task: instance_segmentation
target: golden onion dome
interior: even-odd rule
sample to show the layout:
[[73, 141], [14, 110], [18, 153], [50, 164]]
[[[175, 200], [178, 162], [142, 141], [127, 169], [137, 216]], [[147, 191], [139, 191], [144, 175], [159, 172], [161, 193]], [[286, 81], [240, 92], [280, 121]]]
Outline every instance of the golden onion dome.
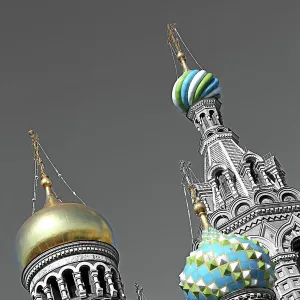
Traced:
[[77, 241], [100, 241], [111, 245], [115, 247], [115, 239], [113, 231], [110, 225], [105, 218], [85, 205], [74, 203], [63, 203], [58, 201], [53, 193], [51, 188], [52, 184], [51, 180], [44, 174], [41, 183], [46, 191], [46, 202], [43, 208], [28, 218], [22, 226], [17, 235], [15, 246], [15, 252], [17, 261], [22, 272], [29, 263], [41, 254], [48, 250], [60, 245]]

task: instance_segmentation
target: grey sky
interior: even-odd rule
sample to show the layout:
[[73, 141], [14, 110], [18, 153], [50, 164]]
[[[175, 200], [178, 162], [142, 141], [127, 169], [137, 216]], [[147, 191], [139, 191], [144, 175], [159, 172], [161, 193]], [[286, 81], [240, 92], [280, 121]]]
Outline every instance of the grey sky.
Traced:
[[[110, 222], [115, 232], [121, 259], [120, 269], [128, 298], [134, 299], [134, 281], [138, 281], [144, 288], [149, 300], [164, 298], [182, 300], [183, 296], [178, 284], [178, 278], [190, 249], [190, 236], [186, 209], [180, 184], [179, 159], [191, 160], [196, 174], [202, 177], [202, 158], [197, 154], [199, 136], [191, 123], [176, 111], [171, 100], [171, 90], [176, 78], [172, 60], [166, 41], [166, 23], [176, 22], [180, 33], [202, 66], [216, 75], [220, 80], [223, 91], [223, 117], [226, 125], [237, 132], [241, 139], [241, 144], [262, 155], [270, 151], [276, 155], [287, 173], [288, 184], [299, 189], [298, 176], [300, 165], [298, 158], [300, 147], [298, 129], [300, 125], [298, 92], [300, 41], [299, 1], [276, 2], [272, 1], [161, 1], [157, 4], [152, 1], [21, 1], [1, 1], [0, 6], [0, 130], [2, 139], [0, 153], [2, 201], [0, 215], [2, 241], [1, 254], [1, 298], [30, 299], [20, 283], [20, 275], [14, 264], [13, 249], [14, 238], [21, 224], [31, 214], [32, 182], [33, 171], [31, 143], [27, 131], [34, 128], [41, 137], [41, 143], [65, 178], [87, 204], [102, 213]], [[48, 174], [54, 179], [56, 189], [64, 201], [76, 201], [71, 194], [59, 181], [47, 163]], [[37, 207], [41, 207], [44, 200], [43, 192], [39, 191]], [[193, 217], [195, 235], [198, 221]]]

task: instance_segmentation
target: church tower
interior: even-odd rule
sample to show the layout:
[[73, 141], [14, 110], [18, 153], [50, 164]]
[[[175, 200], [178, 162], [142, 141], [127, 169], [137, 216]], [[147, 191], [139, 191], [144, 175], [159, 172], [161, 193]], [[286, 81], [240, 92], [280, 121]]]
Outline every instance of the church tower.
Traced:
[[[277, 299], [293, 300], [300, 299], [300, 264], [299, 260], [300, 242], [300, 192], [296, 189], [288, 186], [285, 177], [285, 173], [276, 157], [269, 153], [263, 157], [252, 151], [243, 149], [239, 144], [239, 136], [224, 124], [221, 112], [221, 91], [218, 79], [201, 68], [194, 70], [188, 68], [185, 55], [180, 46], [180, 41], [186, 46], [174, 25], [168, 25], [168, 40], [172, 53], [176, 55], [183, 68], [183, 73], [175, 82], [172, 93], [172, 99], [176, 108], [191, 121], [199, 133], [200, 137], [199, 153], [204, 157], [204, 181], [200, 182], [193, 174], [190, 164], [182, 162], [183, 182], [185, 189], [189, 191], [188, 186], [193, 185], [197, 196], [201, 198], [208, 212], [208, 219], [213, 226], [225, 234], [239, 234], [258, 241], [263, 248], [269, 251], [272, 260], [276, 265], [275, 269], [277, 277], [274, 289], [277, 295]], [[193, 248], [197, 249], [199, 241], [195, 240]]]
[[[40, 156], [39, 148], [44, 151], [39, 142], [38, 136], [30, 130], [35, 154], [35, 183], [38, 179], [38, 166], [41, 173], [41, 186], [45, 189], [46, 197], [44, 207], [38, 211], [33, 210], [32, 216], [27, 219], [18, 232], [15, 245], [15, 253], [18, 264], [22, 273], [21, 280], [24, 287], [30, 294], [32, 300], [37, 300], [110, 299], [125, 300], [124, 290], [118, 267], [119, 255], [116, 249], [115, 237], [112, 228], [105, 218], [84, 204], [62, 202], [56, 195], [52, 187], [52, 180], [46, 175], [43, 162]], [[35, 184], [33, 205], [36, 199], [36, 186]], [[55, 169], [61, 179], [65, 182], [61, 174]], [[73, 192], [76, 197], [81, 199]], [[45, 156], [49, 159], [45, 152]]]

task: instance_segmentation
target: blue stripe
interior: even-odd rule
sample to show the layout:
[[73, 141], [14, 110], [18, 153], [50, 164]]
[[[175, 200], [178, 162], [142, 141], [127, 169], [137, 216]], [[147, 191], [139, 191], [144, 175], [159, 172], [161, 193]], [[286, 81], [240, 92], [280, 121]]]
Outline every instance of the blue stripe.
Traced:
[[212, 82], [209, 85], [202, 93], [200, 96], [200, 99], [204, 98], [207, 95], [215, 89], [219, 84], [219, 80], [216, 78], [214, 78]]
[[190, 106], [188, 102], [188, 91], [190, 84], [194, 77], [199, 71], [200, 70], [192, 70], [188, 76], [184, 79], [181, 90], [181, 96], [182, 102], [186, 108], [187, 109], [189, 109]]

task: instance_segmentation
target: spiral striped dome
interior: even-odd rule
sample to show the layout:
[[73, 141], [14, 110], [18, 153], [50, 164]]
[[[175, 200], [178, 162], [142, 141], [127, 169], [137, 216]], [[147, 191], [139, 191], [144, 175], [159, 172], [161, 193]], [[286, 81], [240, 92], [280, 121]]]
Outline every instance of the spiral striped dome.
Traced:
[[241, 236], [233, 234], [225, 235], [211, 227], [202, 231], [202, 241], [199, 245], [198, 249], [190, 254], [187, 258], [185, 267], [183, 271], [180, 275], [180, 285], [184, 292], [186, 300], [218, 300], [224, 296], [232, 292], [247, 288], [267, 288], [272, 289], [275, 280], [274, 265], [269, 256], [268, 251], [262, 248], [256, 241], [248, 239], [246, 236]]
[[200, 100], [205, 98], [216, 97], [220, 97], [220, 91], [219, 80], [214, 77], [212, 73], [209, 73], [204, 70], [188, 70], [183, 73], [177, 80], [174, 85], [172, 92], [172, 99], [175, 106], [181, 113], [186, 113], [193, 104]]

